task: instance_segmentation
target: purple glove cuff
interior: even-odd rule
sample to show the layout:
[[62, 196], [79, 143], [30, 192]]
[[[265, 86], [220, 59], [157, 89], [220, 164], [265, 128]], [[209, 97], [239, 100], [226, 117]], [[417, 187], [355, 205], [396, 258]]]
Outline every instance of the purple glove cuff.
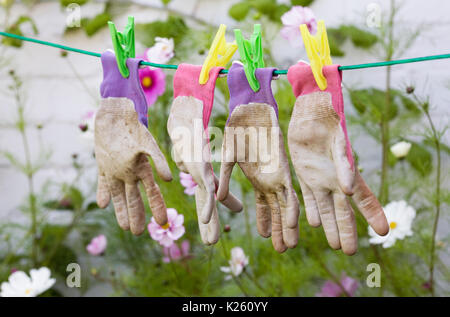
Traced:
[[236, 106], [249, 104], [250, 103], [264, 103], [270, 105], [274, 108], [275, 112], [278, 118], [278, 109], [277, 104], [273, 96], [271, 86], [271, 82], [273, 78], [273, 72], [276, 68], [260, 68], [256, 69], [256, 77], [260, 85], [260, 89], [258, 92], [254, 92], [251, 88], [246, 77], [244, 69], [242, 65], [237, 63], [233, 63], [229, 70], [227, 78], [227, 82], [230, 93], [229, 112], [230, 116]]
[[123, 98], [127, 98], [133, 101], [135, 109], [138, 115], [139, 120], [144, 126], [148, 127], [148, 120], [147, 115], [148, 107], [144, 93], [142, 89], [139, 77], [139, 67], [140, 59], [132, 58], [127, 59], [127, 66], [130, 73], [128, 78], [124, 78], [119, 71], [114, 53], [110, 51], [106, 51], [101, 56], [103, 71], [103, 80], [100, 87], [100, 93], [102, 98], [114, 97]]

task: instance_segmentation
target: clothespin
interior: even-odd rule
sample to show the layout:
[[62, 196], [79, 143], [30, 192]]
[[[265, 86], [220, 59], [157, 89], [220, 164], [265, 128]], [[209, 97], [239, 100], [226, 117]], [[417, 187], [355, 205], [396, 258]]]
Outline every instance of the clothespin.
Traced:
[[300, 26], [300, 29], [307, 54], [310, 61], [311, 68], [315, 79], [317, 84], [321, 90], [325, 90], [327, 87], [327, 81], [322, 72], [323, 66], [332, 64], [328, 39], [325, 24], [323, 20], [319, 20], [318, 23], [318, 28], [317, 32], [313, 37], [310, 33], [305, 23]]
[[112, 40], [116, 58], [119, 70], [123, 77], [127, 78], [129, 75], [129, 71], [126, 64], [127, 58], [135, 58], [135, 44], [134, 21], [134, 17], [129, 15], [127, 25], [123, 32], [118, 32], [113, 22], [109, 21], [108, 23]]
[[234, 43], [227, 43], [225, 37], [226, 25], [221, 24], [217, 33], [213, 41], [209, 51], [208, 55], [203, 64], [199, 78], [199, 83], [204, 84], [208, 81], [209, 77], [209, 71], [214, 67], [225, 67], [237, 49], [237, 45]]
[[250, 86], [255, 92], [260, 89], [260, 85], [256, 78], [255, 72], [257, 68], [263, 68], [264, 66], [262, 43], [261, 26], [260, 24], [254, 24], [254, 31], [250, 39], [250, 41], [243, 38], [242, 34], [240, 29], [235, 29], [235, 36], [238, 48], [244, 68], [245, 73]]

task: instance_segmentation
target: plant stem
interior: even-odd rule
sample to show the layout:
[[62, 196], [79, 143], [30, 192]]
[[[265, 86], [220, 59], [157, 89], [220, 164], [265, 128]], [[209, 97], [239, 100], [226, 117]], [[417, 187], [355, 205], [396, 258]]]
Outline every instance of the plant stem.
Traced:
[[18, 119], [16, 126], [21, 136], [25, 155], [25, 170], [28, 186], [28, 192], [29, 206], [31, 217], [31, 237], [32, 241], [31, 246], [31, 258], [33, 266], [37, 268], [38, 260], [38, 256], [37, 251], [38, 247], [37, 228], [37, 215], [36, 196], [35, 194], [33, 176], [34, 178], [34, 172], [32, 164], [30, 146], [26, 132], [25, 109], [21, 95], [21, 83], [19, 78], [13, 73], [11, 75], [14, 82], [14, 96], [17, 106]]
[[[391, 99], [392, 101], [391, 92], [391, 68], [389, 65], [386, 70], [386, 95], [385, 106], [383, 110], [380, 124], [382, 152], [382, 164], [379, 197], [381, 204], [384, 205], [389, 201], [389, 184], [388, 180], [389, 160], [389, 151], [390, 129], [389, 123], [390, 117]], [[395, 15], [396, 14], [395, 1], [391, 0], [390, 14], [388, 24], [388, 39], [386, 57], [386, 61], [392, 61], [394, 50], [394, 40], [393, 36]]]
[[426, 110], [425, 113], [428, 121], [430, 125], [432, 131], [434, 144], [436, 149], [437, 157], [436, 187], [435, 190], [436, 191], [435, 204], [436, 213], [433, 226], [432, 241], [430, 253], [430, 266], [429, 270], [430, 274], [430, 291], [432, 296], [435, 296], [434, 278], [435, 258], [435, 250], [437, 230], [439, 221], [440, 213], [440, 207], [441, 203], [440, 198], [440, 192], [441, 164], [441, 149], [439, 137], [434, 124], [432, 120], [428, 110]]
[[31, 162], [31, 158], [28, 140], [25, 131], [21, 131], [23, 145], [24, 147], [26, 162], [27, 170], [29, 171], [27, 175], [29, 194], [29, 200], [31, 216], [31, 235], [32, 239], [31, 256], [32, 262], [34, 267], [37, 267], [37, 261], [38, 263], [37, 254], [38, 243], [37, 232], [37, 215], [36, 198], [34, 190], [33, 177], [33, 172], [31, 171], [32, 167]]

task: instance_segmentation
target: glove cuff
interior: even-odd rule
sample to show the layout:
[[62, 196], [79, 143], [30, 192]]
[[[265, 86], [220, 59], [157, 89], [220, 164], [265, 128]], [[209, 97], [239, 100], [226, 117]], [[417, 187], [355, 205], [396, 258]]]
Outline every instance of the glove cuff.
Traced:
[[128, 117], [133, 115], [137, 115], [133, 103], [130, 99], [126, 98], [120, 98], [111, 97], [100, 100], [100, 107], [99, 111], [104, 112], [102, 113], [108, 114], [119, 117]]
[[114, 97], [119, 98], [127, 98], [134, 103], [134, 108], [138, 115], [139, 121], [147, 127], [148, 125], [148, 107], [145, 95], [142, 89], [139, 77], [139, 65], [141, 61], [140, 59], [132, 58], [127, 59], [127, 66], [130, 72], [128, 78], [124, 78], [120, 73], [117, 64], [115, 54], [111, 51], [106, 51], [101, 56], [103, 71], [103, 80], [100, 87], [100, 93], [102, 98]]
[[251, 88], [246, 77], [243, 65], [239, 63], [233, 63], [229, 70], [227, 82], [230, 92], [229, 113], [230, 115], [237, 106], [252, 103], [262, 103], [267, 104], [273, 107], [278, 119], [278, 107], [272, 92], [271, 85], [273, 78], [273, 72], [276, 68], [258, 68], [255, 72], [256, 77], [260, 85], [260, 89], [256, 92]]
[[199, 84], [199, 77], [203, 66], [186, 64], [180, 64], [175, 73], [173, 82], [174, 92], [174, 99], [180, 96], [191, 96], [202, 101], [203, 103], [203, 126], [205, 130], [207, 129], [209, 122], [212, 110], [214, 98], [214, 91], [217, 78], [223, 67], [215, 67], [210, 70], [208, 81], [204, 84]]

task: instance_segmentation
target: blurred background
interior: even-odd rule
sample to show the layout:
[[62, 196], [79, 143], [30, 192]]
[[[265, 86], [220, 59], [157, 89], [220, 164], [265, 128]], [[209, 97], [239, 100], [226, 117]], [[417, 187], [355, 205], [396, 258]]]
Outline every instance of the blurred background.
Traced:
[[[168, 206], [184, 217], [185, 233], [170, 247], [163, 247], [146, 232], [138, 238], [120, 230], [115, 220], [112, 206], [100, 211], [95, 201], [97, 171], [93, 151], [93, 119], [100, 100], [99, 87], [103, 76], [99, 58], [3, 37], [0, 48], [0, 282], [7, 281], [16, 272], [48, 267], [56, 282], [34, 295], [55, 296], [444, 296], [449, 295], [449, 165], [450, 59], [386, 67], [343, 71], [343, 87], [349, 133], [362, 175], [382, 203], [388, 216], [403, 231], [382, 241], [370, 234], [365, 220], [358, 213], [359, 252], [351, 258], [329, 248], [322, 230], [308, 227], [302, 206], [299, 246], [280, 255], [274, 251], [270, 241], [259, 236], [256, 231], [253, 189], [238, 168], [234, 168], [232, 190], [244, 203], [244, 213], [233, 215], [219, 206], [222, 231], [220, 243], [212, 247], [203, 246], [199, 236], [191, 181], [179, 172], [170, 157], [171, 144], [165, 128], [172, 98], [173, 70], [147, 69], [165, 88], [144, 87], [149, 101], [149, 128], [170, 162], [174, 179], [170, 184], [158, 180]], [[185, 63], [202, 64], [219, 25], [226, 24], [228, 42], [234, 39], [233, 29], [240, 28], [247, 37], [253, 32], [253, 23], [262, 23], [265, 65], [286, 69], [301, 59], [308, 60], [297, 27], [307, 22], [313, 32], [316, 20], [325, 19], [334, 64], [348, 65], [438, 54], [450, 53], [450, 3], [436, 0], [423, 1], [241, 0], [156, 0], [112, 1], [93, 0], [26, 1], [0, 0], [0, 30], [100, 53], [113, 46], [106, 21], [113, 20], [119, 31], [125, 27], [129, 15], [135, 16], [136, 54], [149, 61], [173, 64]], [[280, 124], [285, 135], [295, 99], [286, 77], [282, 76], [272, 86], [280, 111]], [[228, 92], [225, 79], [218, 80], [211, 124], [223, 129], [228, 113]], [[68, 263], [78, 263], [80, 270], [80, 288], [66, 285]], [[380, 266], [380, 287], [374, 287], [368, 281], [370, 262]], [[298, 196], [302, 200], [297, 180], [292, 172]]]

